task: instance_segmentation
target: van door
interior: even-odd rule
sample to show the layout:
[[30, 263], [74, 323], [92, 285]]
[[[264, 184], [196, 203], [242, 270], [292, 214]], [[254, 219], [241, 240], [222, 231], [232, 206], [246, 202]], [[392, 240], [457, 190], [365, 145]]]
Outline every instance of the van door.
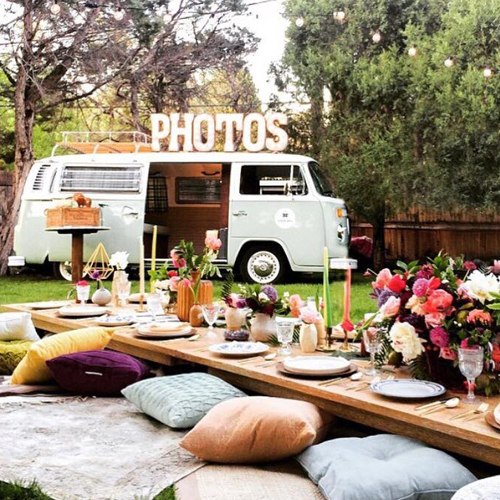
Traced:
[[[102, 220], [102, 226], [110, 229], [86, 236], [84, 242], [84, 261], [88, 260], [99, 242], [103, 243], [109, 255], [117, 251], [125, 251], [129, 253], [129, 262], [135, 264], [139, 263], [140, 255], [140, 242], [142, 241], [149, 165], [138, 164], [134, 163], [101, 164], [91, 163], [67, 163], [62, 167], [59, 177], [56, 181], [58, 188], [53, 199], [62, 199], [70, 197], [76, 192], [81, 192], [92, 199], [92, 206], [101, 208]], [[71, 237], [52, 233], [50, 242], [49, 261], [59, 262], [70, 260]]]
[[324, 219], [321, 204], [316, 198], [313, 190], [308, 188], [302, 165], [286, 163], [258, 163], [233, 164], [230, 209], [230, 222], [229, 226], [230, 250], [233, 258], [243, 243], [250, 241], [264, 242], [269, 241], [278, 243], [282, 246], [292, 268], [303, 267], [321, 266], [322, 251], [325, 241]]

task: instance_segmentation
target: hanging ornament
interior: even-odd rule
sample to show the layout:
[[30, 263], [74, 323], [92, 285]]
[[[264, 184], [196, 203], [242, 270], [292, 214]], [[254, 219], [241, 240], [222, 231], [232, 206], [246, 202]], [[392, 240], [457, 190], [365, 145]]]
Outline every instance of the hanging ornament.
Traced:
[[335, 11], [333, 14], [334, 19], [337, 21], [342, 22], [344, 21], [346, 17], [346, 13], [344, 11], [340, 10], [341, 11]]
[[296, 26], [300, 28], [304, 26], [305, 22], [303, 17], [298, 17], [295, 22]]
[[124, 13], [122, 8], [118, 8], [114, 13], [113, 15], [114, 15], [115, 20], [120, 21], [124, 18]]
[[444, 62], [444, 64], [447, 68], [451, 68], [454, 64], [454, 59], [452, 57], [448, 57]]
[[485, 78], [489, 78], [493, 76], [493, 70], [492, 72], [491, 68], [486, 67], [483, 71], [483, 75]]
[[163, 15], [163, 20], [165, 24], [168, 24], [172, 22], [173, 18], [171, 14], [167, 12], [167, 13]]
[[110, 260], [107, 252], [103, 244], [99, 243], [90, 258], [83, 270], [84, 276], [89, 275], [97, 270], [99, 272], [101, 281], [107, 278], [113, 273], [114, 269], [110, 264]]
[[379, 43], [381, 41], [382, 37], [381, 33], [378, 31], [374, 33], [372, 37], [372, 41], [375, 43]]
[[56, 1], [51, 5], [50, 9], [52, 14], [57, 15], [60, 13], [61, 9], [61, 8], [57, 1]]
[[415, 57], [417, 55], [418, 51], [416, 46], [411, 46], [408, 51], [408, 55], [411, 57]]

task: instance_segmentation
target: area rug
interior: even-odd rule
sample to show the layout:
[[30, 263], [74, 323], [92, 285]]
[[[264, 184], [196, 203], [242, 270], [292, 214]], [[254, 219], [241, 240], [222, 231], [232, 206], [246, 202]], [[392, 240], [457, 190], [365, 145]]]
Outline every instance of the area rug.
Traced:
[[208, 465], [186, 478], [177, 484], [176, 496], [177, 500], [306, 500], [324, 500], [323, 496], [297, 462], [291, 460], [260, 466], [220, 465]]
[[133, 405], [123, 398], [83, 398], [52, 396], [13, 396], [0, 398], [0, 477], [0, 481], [30, 483], [35, 480], [42, 490], [55, 500], [127, 500], [150, 499], [172, 484], [204, 465], [177, 445], [186, 432], [171, 429], [138, 412]]

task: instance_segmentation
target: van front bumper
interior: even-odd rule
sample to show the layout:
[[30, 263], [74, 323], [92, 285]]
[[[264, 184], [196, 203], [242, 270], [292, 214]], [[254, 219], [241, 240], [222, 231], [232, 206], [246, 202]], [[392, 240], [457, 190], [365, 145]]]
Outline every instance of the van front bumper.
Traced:
[[25, 266], [26, 262], [25, 257], [21, 256], [11, 256], [9, 257], [8, 258], [8, 266], [11, 267], [21, 267]]

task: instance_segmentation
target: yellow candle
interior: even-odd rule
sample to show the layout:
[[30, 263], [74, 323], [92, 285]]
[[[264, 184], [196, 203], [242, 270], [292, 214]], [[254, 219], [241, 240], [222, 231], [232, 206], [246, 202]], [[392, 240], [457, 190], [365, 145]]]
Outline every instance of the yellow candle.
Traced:
[[[156, 259], [157, 237], [157, 225], [154, 225], [153, 230], [152, 244], [151, 259], [151, 269], [154, 271], [156, 268]], [[150, 289], [151, 293], [154, 293], [155, 289], [155, 280], [152, 279], [150, 285]]]
[[142, 240], [141, 239], [140, 248], [140, 268], [139, 272], [140, 286], [140, 294], [143, 295], [145, 294], [145, 273], [144, 252], [144, 245]]

